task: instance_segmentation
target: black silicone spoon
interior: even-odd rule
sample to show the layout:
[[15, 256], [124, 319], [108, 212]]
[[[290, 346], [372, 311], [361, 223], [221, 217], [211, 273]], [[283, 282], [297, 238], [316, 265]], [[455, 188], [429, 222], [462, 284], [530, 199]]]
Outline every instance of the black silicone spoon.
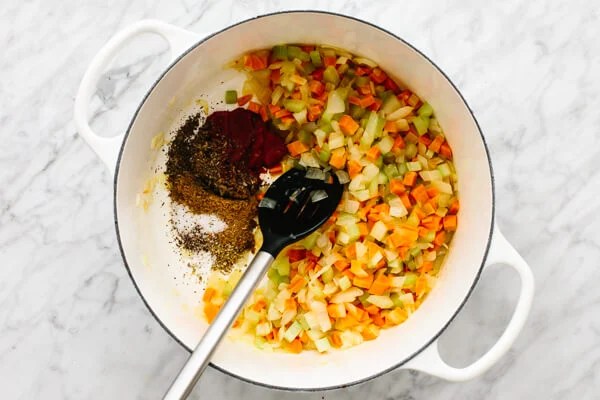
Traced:
[[260, 203], [258, 213], [259, 223], [264, 240], [261, 248], [245, 271], [237, 285], [201, 339], [195, 349], [164, 397], [166, 400], [186, 399], [207, 365], [216, 348], [234, 321], [247, 299], [263, 277], [276, 256], [286, 246], [305, 237], [316, 230], [328, 220], [337, 207], [342, 197], [343, 187], [335, 174], [315, 169], [304, 170], [292, 169], [281, 176], [270, 186]]

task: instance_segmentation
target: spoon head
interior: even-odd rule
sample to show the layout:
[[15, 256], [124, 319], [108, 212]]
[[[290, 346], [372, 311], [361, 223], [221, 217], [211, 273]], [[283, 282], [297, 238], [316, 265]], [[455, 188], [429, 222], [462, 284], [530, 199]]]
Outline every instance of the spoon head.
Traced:
[[316, 230], [327, 221], [336, 209], [342, 197], [343, 187], [335, 174], [328, 172], [318, 172], [311, 170], [292, 169], [280, 176], [269, 188], [260, 203], [258, 213], [260, 227], [263, 234], [264, 242], [261, 249], [268, 252], [275, 256], [284, 247], [305, 237]]

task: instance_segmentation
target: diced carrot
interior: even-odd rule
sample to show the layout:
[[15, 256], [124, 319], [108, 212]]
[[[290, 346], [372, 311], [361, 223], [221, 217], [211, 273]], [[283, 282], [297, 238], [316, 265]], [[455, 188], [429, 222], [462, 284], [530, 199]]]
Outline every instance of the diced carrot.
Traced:
[[390, 278], [384, 275], [380, 275], [374, 280], [372, 285], [371, 286], [368, 291], [370, 294], [377, 295], [381, 295], [385, 293], [390, 287]]
[[349, 315], [348, 315], [344, 318], [342, 318], [336, 319], [335, 325], [335, 329], [343, 331], [354, 327], [359, 325], [359, 321], [355, 318]]
[[263, 199], [265, 195], [265, 192], [258, 192], [256, 195], [257, 200], [259, 200], [259, 201]]
[[359, 231], [361, 236], [365, 236], [368, 235], [369, 231], [366, 223], [362, 222], [360, 222], [359, 224], [358, 222]]
[[379, 313], [380, 311], [380, 309], [376, 306], [372, 304], [371, 304], [368, 306], [364, 307], [364, 310], [370, 315], [374, 315]]
[[397, 84], [389, 77], [388, 77], [385, 82], [384, 85], [387, 90], [390, 90], [394, 92], [395, 94], [400, 90]]
[[324, 80], [323, 79], [324, 68], [318, 68], [310, 74], [313, 79], [320, 81]]
[[399, 131], [395, 121], [386, 121], [385, 125], [384, 126], [384, 130], [391, 133], [396, 133]]
[[332, 347], [340, 348], [342, 345], [343, 344], [341, 338], [340, 333], [337, 331], [332, 331], [329, 337]]
[[375, 243], [371, 241], [366, 242], [368, 257], [371, 258], [377, 254], [377, 253], [381, 253], [383, 249]]
[[379, 147], [377, 146], [373, 146], [367, 151], [366, 156], [366, 158], [371, 161], [373, 162], [376, 161], [381, 154], [381, 151]]
[[433, 263], [429, 261], [424, 261], [422, 265], [419, 269], [419, 272], [422, 273], [426, 273], [432, 270], [433, 268]]
[[344, 270], [350, 266], [350, 263], [346, 260], [339, 260], [334, 263], [334, 267], [339, 271], [343, 271]]
[[218, 313], [220, 309], [220, 307], [221, 306], [208, 302], [204, 304], [204, 313], [209, 323], [212, 322]]
[[423, 203], [427, 202], [429, 199], [427, 192], [424, 186], [421, 184], [412, 189], [410, 195], [417, 201]]
[[283, 171], [283, 167], [281, 163], [280, 163], [275, 166], [270, 168], [269, 169], [270, 174], [274, 175], [279, 174]]
[[426, 217], [421, 220], [421, 225], [429, 230], [436, 232], [439, 230], [441, 221], [441, 217], [440, 217], [436, 215], [431, 215]]
[[355, 275], [349, 270], [351, 269], [347, 269], [343, 271], [342, 270], [342, 275], [345, 275], [351, 281], [353, 280]]
[[446, 230], [451, 231], [455, 231], [457, 227], [457, 219], [456, 215], [448, 215], [443, 218], [443, 225]]
[[447, 142], [445, 142], [441, 145], [439, 153], [448, 159], [452, 159], [452, 151], [450, 147]]
[[368, 273], [364, 270], [364, 264], [361, 262], [357, 260], [353, 259], [354, 260], [350, 260], [350, 270], [354, 275], [362, 278], [363, 277], [367, 277]]
[[377, 314], [371, 315], [372, 320], [375, 325], [381, 327], [385, 325], [385, 322], [380, 313]]
[[429, 146], [432, 141], [427, 134], [423, 134], [425, 135], [420, 136], [418, 140], [418, 141], [426, 146]]
[[307, 281], [305, 278], [299, 275], [296, 275], [292, 280], [289, 285], [288, 289], [293, 293], [297, 293], [298, 292], [306, 285]]
[[369, 324], [361, 333], [362, 337], [366, 340], [372, 340], [376, 339], [379, 335], [380, 331], [379, 327], [373, 324]]
[[296, 338], [288, 345], [288, 349], [293, 353], [301, 353], [303, 348], [303, 345], [300, 339]]
[[396, 194], [396, 195], [400, 195], [406, 192], [406, 188], [403, 183], [401, 179], [391, 179], [389, 188], [390, 192]]
[[243, 106], [246, 104], [252, 99], [253, 95], [249, 94], [241, 97], [238, 97], [237, 101], [237, 105], [241, 107], [242, 106]]
[[274, 116], [275, 114], [276, 113], [281, 110], [281, 107], [277, 106], [278, 105], [269, 104], [268, 107], [270, 113]]
[[204, 293], [203, 297], [203, 301], [206, 302], [210, 302], [210, 301], [214, 296], [216, 294], [216, 290], [215, 289], [211, 287], [207, 287]]
[[264, 105], [260, 107], [260, 109], [259, 113], [263, 122], [265, 122], [269, 120], [269, 116], [267, 114], [267, 109]]
[[406, 89], [405, 88], [398, 96], [398, 98], [406, 103], [408, 100], [411, 95], [412, 97], [412, 93], [410, 90]]
[[323, 63], [326, 67], [329, 66], [335, 66], [337, 61], [337, 58], [334, 56], [325, 56], [323, 59]]
[[252, 305], [252, 309], [255, 311], [259, 312], [260, 311], [266, 307], [266, 301], [263, 299], [259, 299]]
[[260, 104], [252, 101], [251, 100], [248, 104], [248, 110], [254, 112], [258, 114], [260, 112], [261, 106]]
[[428, 287], [426, 278], [424, 275], [420, 275], [417, 279], [414, 290], [418, 297], [422, 296], [426, 291]]
[[360, 89], [359, 87], [359, 91], [361, 91], [361, 93], [367, 95], [360, 99], [360, 105], [362, 108], [366, 108], [370, 106], [375, 103], [375, 99], [373, 95], [371, 94], [369, 85], [364, 87], [367, 89]]
[[[297, 303], [295, 299], [293, 298], [289, 298], [285, 300], [284, 306], [284, 310], [289, 311], [297, 311]], [[266, 306], [266, 301], [265, 304]]]
[[327, 306], [327, 310], [328, 314], [331, 318], [341, 318], [346, 317], [347, 313], [343, 303], [340, 303], [336, 304], [330, 304]]
[[292, 99], [301, 100], [302, 98], [302, 94], [298, 91], [296, 91], [292, 93], [291, 96]]
[[368, 289], [369, 289], [373, 282], [373, 275], [366, 275], [368, 276], [364, 277], [355, 276], [353, 280], [353, 285], [361, 288]]
[[302, 249], [289, 249], [287, 252], [287, 256], [290, 263], [293, 263], [302, 260], [306, 258], [306, 250]]
[[377, 67], [375, 67], [372, 71], [370, 75], [371, 80], [378, 84], [384, 83], [387, 78], [387, 75], [381, 68]]
[[353, 243], [349, 245], [344, 249], [344, 252], [347, 258], [351, 260], [356, 259], [356, 245], [357, 244]]
[[279, 84], [281, 81], [281, 73], [280, 69], [273, 69], [275, 70], [271, 70], [270, 77], [271, 82], [274, 84]]
[[349, 103], [352, 104], [359, 106], [361, 106], [361, 99], [359, 97], [353, 96], [349, 96], [348, 99]]
[[369, 75], [371, 72], [371, 68], [366, 66], [358, 66], [356, 69], [356, 75], [359, 76]]
[[367, 314], [365, 311], [358, 307], [350, 303], [346, 303], [345, 306], [346, 310], [347, 310], [349, 315], [359, 321], [363, 319], [365, 314]]
[[436, 197], [439, 193], [439, 192], [436, 188], [432, 187], [428, 187], [430, 188], [427, 188], [427, 193], [430, 198], [432, 198]]
[[426, 217], [427, 215], [420, 207], [416, 206], [413, 209], [414, 213], [416, 214], [419, 219], [420, 220]]
[[445, 238], [446, 236], [445, 231], [441, 230], [438, 232], [437, 233], [433, 242], [435, 245], [440, 246], [445, 242]]
[[449, 214], [457, 214], [459, 210], [459, 203], [458, 199], [455, 198], [451, 203], [450, 206], [449, 211], [448, 209]]
[[444, 141], [444, 137], [441, 135], [437, 135], [433, 140], [429, 146], [428, 148], [433, 151], [437, 153], [440, 149]]
[[403, 184], [407, 186], [413, 186], [416, 182], [417, 177], [417, 173], [414, 171], [409, 171], [405, 173], [403, 181]]
[[288, 144], [287, 147], [289, 154], [293, 157], [297, 156], [309, 150], [309, 147], [301, 141], [297, 140]]
[[406, 226], [396, 228], [393, 232], [389, 237], [389, 239], [392, 243], [394, 247], [411, 246], [418, 238], [418, 229], [413, 229]]
[[338, 123], [340, 128], [344, 134], [348, 135], [352, 135], [356, 132], [359, 127], [359, 124], [350, 116], [346, 114], [345, 114], [339, 119]]
[[317, 96], [321, 95], [324, 91], [325, 87], [323, 83], [317, 80], [311, 80], [308, 85], [309, 85], [310, 92], [316, 94]]
[[338, 148], [332, 151], [331, 153], [331, 157], [329, 161], [329, 164], [333, 167], [337, 169], [342, 169], [345, 167], [346, 161], [346, 152], [344, 148], [342, 147], [343, 148]]
[[411, 207], [412, 205], [409, 197], [408, 194], [405, 193], [400, 195], [400, 199], [401, 199], [403, 204], [407, 209]]
[[314, 118], [313, 121], [315, 120], [322, 114], [323, 108], [321, 105], [315, 104], [308, 107], [308, 115], [310, 118]]
[[362, 166], [357, 160], [351, 160], [349, 161], [348, 162], [348, 173], [351, 179], [352, 179], [361, 172], [363, 167]]
[[399, 135], [395, 138], [394, 143], [392, 149], [392, 151], [396, 151], [400, 149], [404, 149], [405, 147], [405, 142], [403, 138]]
[[332, 244], [335, 244], [336, 240], [336, 233], [333, 229], [332, 231], [328, 232], [328, 236], [329, 240]]
[[368, 108], [368, 109], [373, 111], [377, 111], [379, 110], [381, 106], [383, 101], [382, 100], [378, 98], [374, 98], [374, 102]]

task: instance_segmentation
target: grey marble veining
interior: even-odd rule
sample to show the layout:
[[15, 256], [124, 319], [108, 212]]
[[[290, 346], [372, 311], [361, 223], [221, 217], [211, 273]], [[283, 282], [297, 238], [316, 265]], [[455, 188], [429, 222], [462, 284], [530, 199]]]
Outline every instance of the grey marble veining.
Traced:
[[[286, 393], [249, 385], [211, 369], [202, 378], [194, 397], [208, 399], [600, 399], [600, 208], [597, 201], [600, 194], [600, 2], [592, 0], [479, 2], [474, 0], [432, 2], [342, 1], [323, 6], [320, 2], [244, 1], [45, 1], [8, 1], [0, 9], [0, 128], [2, 143], [0, 154], [0, 342], [0, 399], [153, 399], [162, 394], [188, 354], [159, 327], [139, 299], [120, 260], [112, 220], [112, 177], [76, 132], [72, 118], [73, 100], [79, 81], [92, 56], [116, 31], [142, 18], [156, 18], [200, 32], [210, 32], [254, 15], [289, 8], [324, 8], [354, 15], [394, 31], [430, 56], [458, 86], [473, 109], [486, 136], [494, 166], [497, 194], [497, 221], [507, 237], [531, 265], [537, 280], [537, 291], [529, 321], [510, 352], [484, 376], [465, 383], [450, 383], [416, 372], [396, 371], [356, 387], [323, 393]], [[484, 351], [502, 331], [513, 307], [519, 281], [508, 270], [496, 269], [485, 275], [461, 316], [442, 337], [443, 354], [453, 365], [466, 365]], [[138, 101], [166, 62], [165, 46], [151, 38], [143, 38], [145, 46], [133, 46], [105, 76], [92, 107], [94, 129], [111, 134], [124, 130]]]

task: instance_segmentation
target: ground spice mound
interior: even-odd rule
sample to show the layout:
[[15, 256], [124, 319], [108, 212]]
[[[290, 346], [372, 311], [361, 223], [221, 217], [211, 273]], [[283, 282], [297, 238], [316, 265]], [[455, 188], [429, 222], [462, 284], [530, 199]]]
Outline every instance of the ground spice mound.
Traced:
[[189, 117], [176, 133], [169, 148], [166, 172], [171, 200], [188, 207], [195, 214], [212, 214], [224, 221], [228, 228], [218, 233], [208, 233], [200, 229], [176, 232], [178, 246], [193, 252], [207, 251], [215, 257], [214, 268], [227, 273], [246, 251], [254, 249], [254, 230], [256, 226], [257, 204], [255, 194], [260, 185], [259, 172], [262, 168], [271, 166], [279, 162], [285, 153], [285, 147], [281, 138], [271, 133], [257, 115], [244, 109], [237, 109], [232, 111], [216, 112], [210, 115], [204, 123], [200, 114]]

